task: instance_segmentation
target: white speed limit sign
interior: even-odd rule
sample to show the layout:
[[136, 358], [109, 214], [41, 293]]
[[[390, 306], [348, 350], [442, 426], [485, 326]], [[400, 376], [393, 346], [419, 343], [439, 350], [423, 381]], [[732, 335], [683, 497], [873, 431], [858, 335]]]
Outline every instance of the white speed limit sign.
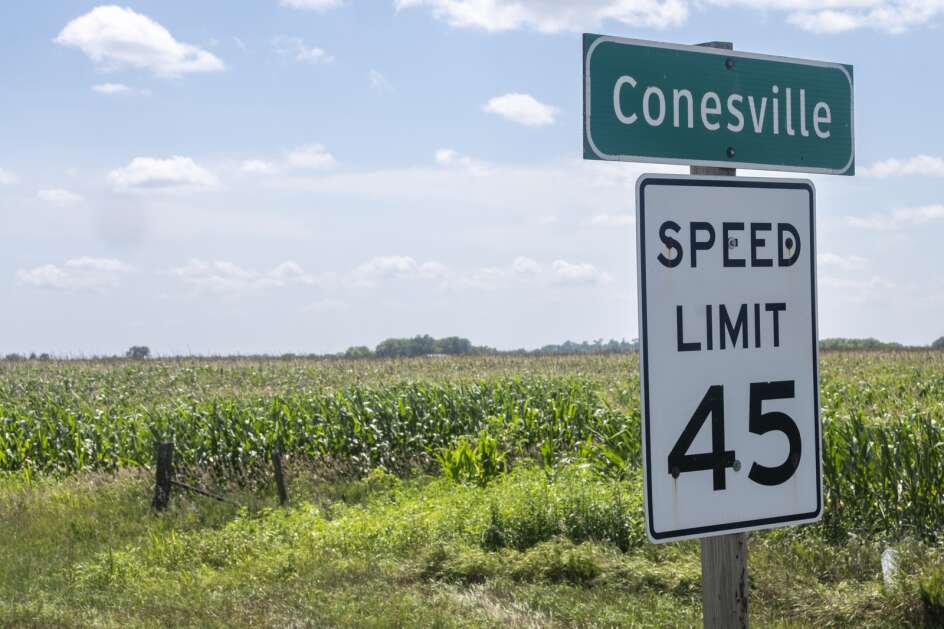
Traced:
[[643, 175], [637, 183], [637, 246], [639, 281], [643, 443], [647, 531], [654, 543], [799, 523], [817, 520], [822, 512], [820, 427], [818, 405], [815, 256], [815, 189], [807, 180], [689, 176]]

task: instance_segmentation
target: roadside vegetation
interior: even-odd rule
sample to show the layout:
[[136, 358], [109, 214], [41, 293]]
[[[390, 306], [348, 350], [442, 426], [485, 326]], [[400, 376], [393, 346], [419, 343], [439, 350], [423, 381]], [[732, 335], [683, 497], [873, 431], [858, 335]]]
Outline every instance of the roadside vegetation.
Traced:
[[[685, 626], [700, 623], [700, 573], [697, 541], [655, 546], [646, 541], [641, 503], [638, 378], [634, 355], [590, 355], [533, 358], [505, 356], [371, 360], [16, 362], [0, 367], [0, 626]], [[944, 611], [944, 354], [937, 352], [841, 352], [822, 355], [825, 517], [819, 524], [751, 534], [751, 615], [758, 626], [941, 626]], [[169, 511], [156, 516], [150, 508], [154, 443], [167, 440], [176, 443], [178, 477], [228, 497], [225, 503], [175, 490]], [[277, 508], [268, 457], [275, 446], [286, 453], [291, 505]]]

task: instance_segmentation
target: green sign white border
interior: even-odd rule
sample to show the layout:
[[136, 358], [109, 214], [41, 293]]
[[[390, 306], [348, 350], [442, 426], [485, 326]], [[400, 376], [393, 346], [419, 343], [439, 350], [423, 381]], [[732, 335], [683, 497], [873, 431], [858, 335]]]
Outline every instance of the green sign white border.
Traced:
[[[843, 64], [779, 56], [750, 53], [700, 46], [677, 44], [611, 36], [599, 36], [588, 48], [584, 65], [584, 138], [596, 156], [601, 160], [614, 161], [670, 164], [688, 166], [704, 166], [748, 169], [842, 175], [846, 173], [852, 165], [855, 157], [854, 90], [852, 77]], [[590, 91], [590, 61], [597, 46], [606, 42], [610, 42], [729, 57], [770, 61], [837, 69], [841, 70], [849, 82], [850, 98], [850, 157], [844, 168], [836, 169], [782, 165], [726, 160], [706, 160], [666, 158], [632, 155], [612, 155], [604, 153], [598, 149], [592, 138], [590, 119], [591, 96]]]

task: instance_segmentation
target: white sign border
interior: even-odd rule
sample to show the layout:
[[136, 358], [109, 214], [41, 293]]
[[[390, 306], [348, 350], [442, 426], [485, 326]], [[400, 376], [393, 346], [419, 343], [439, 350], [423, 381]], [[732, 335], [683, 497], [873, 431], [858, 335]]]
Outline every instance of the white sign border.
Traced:
[[[816, 196], [814, 183], [807, 179], [655, 174], [646, 173], [638, 177], [636, 185], [636, 225], [639, 344], [639, 369], [640, 373], [642, 457], [644, 487], [643, 498], [647, 537], [656, 544], [817, 522], [823, 517], [822, 437], [822, 428], [820, 412], [818, 332], [818, 310], [815, 218], [816, 214]], [[814, 419], [817, 489], [817, 507], [813, 512], [668, 531], [656, 532], [653, 528], [653, 516], [651, 508], [651, 449], [649, 441], [649, 388], [645, 269], [645, 188], [649, 185], [806, 189], [810, 195], [810, 248], [814, 394]]]
[[[685, 45], [603, 35], [598, 35], [586, 52], [584, 66], [584, 109], [583, 116], [584, 136], [593, 152], [599, 160], [610, 161], [653, 163], [692, 166], [704, 166], [776, 171], [801, 172], [817, 174], [845, 175], [855, 162], [855, 97], [853, 80], [844, 64], [713, 48], [702, 46]], [[631, 155], [625, 154], [614, 155], [602, 153], [593, 141], [591, 127], [590, 86], [591, 78], [590, 65], [592, 54], [598, 45], [607, 42], [644, 47], [651, 47], [712, 55], [722, 55], [728, 57], [771, 61], [836, 69], [841, 70], [849, 82], [850, 88], [850, 157], [845, 167], [839, 169], [758, 163], [729, 160], [703, 160]]]

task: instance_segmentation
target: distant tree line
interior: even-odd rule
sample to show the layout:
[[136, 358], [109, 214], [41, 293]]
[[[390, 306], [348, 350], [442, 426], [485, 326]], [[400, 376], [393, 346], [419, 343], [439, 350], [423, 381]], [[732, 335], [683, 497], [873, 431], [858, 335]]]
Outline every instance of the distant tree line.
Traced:
[[50, 354], [46, 353], [37, 354], [32, 352], [28, 356], [15, 353], [9, 353], [4, 356], [4, 360], [8, 361], [37, 360], [46, 361], [51, 359]]
[[352, 346], [341, 355], [348, 358], [388, 357], [392, 358], [437, 355], [474, 355], [497, 354], [528, 355], [548, 355], [594, 353], [622, 353], [638, 351], [638, 341], [614, 340], [606, 341], [599, 339], [592, 342], [580, 342], [566, 341], [561, 344], [549, 344], [535, 350], [520, 349], [503, 351], [487, 346], [474, 346], [469, 339], [458, 337], [449, 337], [437, 339], [427, 335], [420, 335], [410, 338], [389, 338], [383, 341], [373, 350], [366, 346]]
[[[12, 362], [28, 360], [48, 361], [54, 358], [48, 353], [43, 353], [37, 354], [34, 352], [27, 355], [12, 353], [6, 354], [2, 359]], [[137, 360], [146, 359], [150, 357], [151, 353], [150, 349], [146, 346], [133, 346], [125, 352], [124, 357]], [[107, 359], [120, 358], [120, 356], [95, 356], [96, 359]]]
[[576, 354], [597, 353], [609, 354], [614, 353], [625, 353], [638, 351], [638, 340], [626, 341], [625, 339], [618, 341], [614, 339], [605, 342], [602, 338], [591, 342], [584, 341], [579, 343], [568, 340], [561, 344], [550, 344], [528, 353], [542, 355]]
[[130, 359], [141, 360], [149, 358], [151, 353], [149, 347], [145, 346], [132, 346], [126, 351], [125, 357]]
[[[531, 356], [581, 354], [610, 354], [636, 352], [639, 348], [638, 340], [608, 340], [598, 339], [591, 342], [584, 341], [579, 343], [568, 340], [560, 344], [547, 344], [538, 349], [499, 350], [486, 346], [474, 346], [469, 339], [454, 336], [437, 339], [427, 335], [418, 335], [411, 338], [388, 338], [377, 345], [373, 350], [366, 346], [352, 346], [342, 353], [325, 355], [288, 353], [279, 356], [284, 359], [305, 358], [365, 358], [378, 357], [395, 358], [437, 355], [527, 355]], [[894, 342], [885, 342], [872, 338], [828, 338], [819, 340], [819, 349], [824, 350], [926, 350], [929, 346], [907, 346]], [[27, 355], [16, 353], [7, 353], [2, 359], [8, 362], [31, 360], [46, 361], [55, 358], [48, 353], [31, 353]], [[148, 346], [133, 346], [124, 354], [124, 358], [143, 360], [152, 356]], [[944, 351], [944, 337], [940, 337], [930, 344], [930, 348]], [[216, 356], [213, 358], [273, 358], [278, 356], [257, 355], [253, 356]], [[113, 359], [119, 357], [98, 355], [97, 359]]]
[[828, 338], [819, 340], [819, 348], [822, 350], [867, 350], [890, 349], [902, 349], [906, 347], [899, 343], [893, 342], [883, 342], [873, 338]]
[[344, 352], [343, 357], [351, 358], [384, 357], [388, 358], [411, 357], [433, 355], [463, 355], [496, 353], [493, 348], [481, 346], [474, 346], [469, 339], [454, 336], [437, 339], [427, 335], [418, 335], [411, 338], [388, 338], [378, 344], [374, 350], [364, 346], [353, 346]]

